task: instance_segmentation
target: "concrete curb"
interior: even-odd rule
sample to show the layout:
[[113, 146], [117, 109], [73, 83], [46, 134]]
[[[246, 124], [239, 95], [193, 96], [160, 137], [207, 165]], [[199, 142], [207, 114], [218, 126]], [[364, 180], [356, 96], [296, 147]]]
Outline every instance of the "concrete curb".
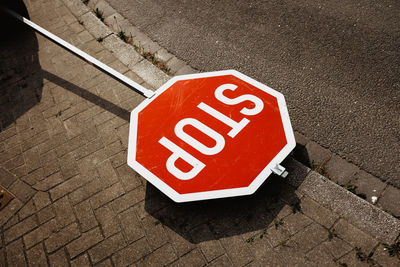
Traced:
[[[373, 236], [381, 242], [392, 243], [397, 239], [400, 233], [400, 221], [377, 207], [355, 195], [318, 173], [312, 170], [296, 160], [292, 160], [288, 169], [293, 174], [288, 177], [287, 182], [314, 200], [338, 214], [359, 228]], [[123, 63], [153, 88], [157, 88], [167, 81], [170, 77], [148, 61], [143, 58], [131, 45], [127, 44], [121, 40], [99, 20], [80, 0], [62, 0], [65, 4], [94, 37], [104, 37], [103, 44], [108, 49]], [[113, 17], [120, 28], [124, 27], [126, 31], [137, 37], [133, 44], [148, 50], [161, 60], [167, 58], [166, 64], [171, 70], [170, 74], [185, 74], [198, 72], [160, 47], [132, 25], [128, 24], [126, 20], [104, 1], [92, 0], [90, 4], [92, 8], [100, 6], [104, 9], [107, 16], [106, 21], [111, 21]], [[332, 153], [312, 142], [300, 134], [296, 133], [296, 139], [299, 145], [319, 155], [316, 169], [322, 170], [332, 157]], [[346, 169], [338, 163], [336, 166], [337, 172], [350, 170], [350, 183], [352, 177], [361, 171], [348, 165]], [[389, 184], [379, 193], [382, 195]]]
[[338, 214], [360, 229], [369, 233], [380, 241], [390, 243], [394, 242], [400, 233], [400, 221], [396, 219], [392, 216], [351, 193], [323, 176], [312, 170], [298, 189], [308, 195], [314, 200]]
[[[375, 206], [360, 198], [316, 172], [311, 170], [296, 160], [292, 160], [288, 169], [292, 175], [287, 176], [287, 182], [298, 190], [311, 198], [323, 206], [331, 210], [362, 230], [370, 234], [381, 242], [391, 243], [396, 240], [400, 233], [400, 221]], [[306, 174], [305, 178], [302, 177]]]

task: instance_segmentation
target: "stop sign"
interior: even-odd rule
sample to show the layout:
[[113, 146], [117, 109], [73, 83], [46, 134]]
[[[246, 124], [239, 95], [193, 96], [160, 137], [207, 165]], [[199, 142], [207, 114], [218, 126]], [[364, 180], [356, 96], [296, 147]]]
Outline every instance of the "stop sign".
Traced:
[[128, 164], [156, 187], [176, 202], [181, 202], [252, 194], [281, 162], [295, 148], [295, 141], [284, 98], [282, 94], [234, 70], [206, 73], [178, 76], [173, 78], [155, 92], [154, 96], [144, 101], [132, 111], [131, 116], [128, 151]]

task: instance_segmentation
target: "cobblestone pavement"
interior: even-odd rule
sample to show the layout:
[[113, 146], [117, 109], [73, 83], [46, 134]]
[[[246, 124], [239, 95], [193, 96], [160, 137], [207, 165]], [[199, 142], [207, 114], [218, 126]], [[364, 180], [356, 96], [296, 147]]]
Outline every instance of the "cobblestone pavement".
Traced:
[[[0, 245], [0, 266], [165, 266], [318, 266], [398, 266], [400, 262], [397, 257], [391, 257], [382, 243], [395, 243], [399, 228], [382, 229], [383, 235], [367, 231], [344, 214], [354, 212], [331, 208], [328, 202], [318, 201], [306, 181], [318, 175], [291, 158], [287, 162], [291, 174], [287, 182], [272, 176], [253, 196], [182, 204], [172, 202], [127, 166], [126, 159], [130, 110], [145, 99], [39, 35], [17, 27], [12, 22], [8, 22], [15, 29], [2, 38], [0, 54], [1, 115], [0, 150], [0, 184], [14, 194], [15, 198], [0, 211], [1, 240]], [[148, 88], [155, 88], [157, 81], [139, 77], [146, 69], [148, 63], [139, 56], [133, 56], [125, 63], [107, 49], [107, 39], [100, 43], [71, 12], [75, 4], [67, 6], [59, 0], [34, 0], [25, 2], [30, 18], [43, 27], [87, 52]], [[107, 38], [116, 38], [111, 32]]]

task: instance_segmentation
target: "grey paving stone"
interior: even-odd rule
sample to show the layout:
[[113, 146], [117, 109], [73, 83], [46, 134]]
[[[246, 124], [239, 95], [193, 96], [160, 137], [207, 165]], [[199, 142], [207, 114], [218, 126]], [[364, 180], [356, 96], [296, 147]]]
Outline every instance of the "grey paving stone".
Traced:
[[95, 215], [101, 227], [103, 233], [105, 237], [106, 238], [115, 234], [121, 231], [121, 228], [117, 219], [117, 216], [111, 208], [107, 205], [96, 209], [95, 211]]
[[334, 260], [330, 254], [329, 251], [326, 250], [324, 246], [320, 245], [311, 250], [307, 255], [307, 259], [311, 261], [318, 266], [337, 266], [337, 265], [334, 261]]
[[116, 11], [106, 2], [102, 0], [98, 0], [94, 7], [95, 10], [97, 8], [103, 12], [103, 16], [106, 17], [110, 16], [110, 15], [115, 13]]
[[0, 248], [0, 262], [1, 266], [6, 266], [6, 259], [5, 252], [5, 248]]
[[160, 221], [156, 220], [153, 216], [148, 216], [142, 219], [141, 218], [141, 223], [143, 226], [146, 233], [146, 237], [149, 243], [149, 244], [153, 250], [158, 248], [160, 247], [169, 241], [169, 240], [163, 228], [164, 228]]
[[53, 267], [60, 266], [68, 266], [68, 263], [67, 256], [63, 248], [60, 249], [54, 253], [49, 255], [48, 258], [49, 258], [50, 266], [55, 266]]
[[382, 244], [380, 245], [379, 245], [375, 251], [373, 256], [372, 257], [373, 260], [382, 266], [399, 266], [400, 264], [400, 260], [398, 257], [394, 256], [390, 256], [388, 251]]
[[301, 199], [301, 209], [304, 214], [312, 219], [317, 222], [329, 229], [334, 223], [338, 220], [339, 216], [306, 196]]
[[332, 261], [337, 259], [350, 252], [350, 251], [354, 248], [341, 239], [337, 238], [338, 237], [333, 237], [332, 239], [325, 241], [319, 245], [309, 252], [307, 254], [308, 257], [312, 256], [315, 260], [316, 255], [312, 255], [317, 251], [319, 251], [328, 256], [328, 258]]
[[316, 143], [312, 141], [310, 141], [306, 144], [306, 148], [308, 155], [309, 161], [309, 165], [313, 168], [319, 167], [320, 165], [330, 159], [331, 155], [330, 151], [322, 147]]
[[68, 251], [71, 258], [74, 258], [79, 254], [87, 250], [98, 243], [103, 240], [103, 237], [99, 228], [97, 227], [87, 232], [82, 234], [79, 238], [73, 241], [66, 246]]
[[123, 31], [128, 33], [126, 30], [126, 24], [131, 24], [126, 19], [119, 14], [120, 13], [115, 12], [115, 13], [105, 16], [104, 23], [110, 27], [112, 31], [116, 32], [117, 33], [121, 31]]
[[35, 213], [36, 213], [36, 209], [33, 203], [32, 199], [31, 198], [18, 212], [19, 221], [20, 220], [22, 220], [26, 218]]
[[3, 141], [7, 139], [16, 135], [17, 134], [17, 130], [15, 126], [11, 125], [13, 126], [10, 126], [6, 129], [1, 132], [0, 133], [0, 141]]
[[176, 254], [171, 244], [167, 244], [148, 254], [143, 258], [141, 260], [138, 264], [140, 266], [163, 266], [167, 265], [172, 262], [177, 258]]
[[23, 202], [26, 203], [36, 192], [36, 190], [32, 189], [32, 187], [18, 179], [7, 189], [19, 199]]
[[63, 182], [64, 181], [60, 172], [55, 172], [41, 181], [37, 183], [32, 187], [35, 189], [41, 191], [46, 191], [50, 189]]
[[167, 66], [170, 70], [171, 74], [175, 74], [178, 70], [186, 65], [187, 64], [183, 61], [179, 59], [174, 56], [167, 62], [166, 63]]
[[304, 257], [304, 252], [300, 250], [296, 247], [290, 245], [286, 246], [287, 245], [283, 244], [282, 245], [275, 248], [274, 249], [275, 254], [278, 258], [281, 264], [277, 265], [286, 266], [314, 266], [318, 264], [312, 262], [307, 258]]
[[88, 143], [80, 148], [77, 149], [72, 152], [71, 152], [74, 156], [76, 160], [78, 160], [91, 154], [97, 151], [102, 148], [104, 148], [104, 146], [102, 142], [100, 137], [99, 137], [92, 140]]
[[[225, 251], [218, 240], [217, 241], [213, 234], [209, 228], [207, 224], [203, 224], [197, 227], [196, 227], [190, 231], [190, 233], [193, 239], [193, 242], [198, 243], [198, 246], [200, 249], [205, 258], [206, 258], [207, 262], [211, 262], [211, 261], [225, 253]], [[207, 240], [205, 241], [200, 241], [202, 240]]]
[[[107, 65], [108, 65], [115, 61], [115, 59], [114, 50], [106, 49], [104, 49], [99, 52], [95, 54], [94, 58], [98, 59], [101, 62]], [[91, 75], [94, 75], [98, 73], [98, 69], [97, 71], [93, 66], [87, 65], [85, 68], [86, 72]], [[109, 37], [114, 35], [109, 35], [108, 37], [103, 40], [102, 44], [104, 43], [105, 45], [105, 40]]]
[[180, 235], [175, 233], [174, 231], [167, 227], [164, 228], [164, 229], [166, 233], [170, 240], [170, 242], [174, 248], [176, 252], [178, 257], [179, 257], [187, 253], [192, 250], [196, 247], [193, 243], [190, 242]]
[[[82, 175], [77, 174], [77, 175], [51, 189], [50, 192], [51, 197], [54, 201], [72, 192], [87, 183], [91, 181], [92, 179], [91, 177], [84, 175], [80, 176]], [[77, 168], [74, 169], [77, 171]]]
[[120, 61], [116, 59], [116, 60], [109, 65], [109, 67], [110, 67], [122, 74], [130, 70], [129, 69], [125, 64], [124, 64]]
[[3, 163], [3, 167], [8, 170], [12, 173], [14, 172], [12, 170], [24, 164], [24, 158], [22, 154], [19, 154], [13, 158]]
[[57, 231], [58, 228], [56, 220], [52, 220], [47, 222], [48, 223], [43, 224], [39, 227], [32, 231], [24, 235], [23, 239], [25, 246], [27, 249], [48, 238], [53, 232]]
[[20, 237], [26, 233], [30, 231], [37, 226], [36, 220], [35, 220], [34, 216], [31, 216], [22, 221], [10, 228], [4, 232], [4, 238], [6, 243], [9, 243], [14, 240]]
[[94, 38], [89, 32], [85, 30], [86, 31], [83, 31], [78, 34], [77, 33], [77, 37], [80, 43], [86, 43], [94, 39]]
[[19, 220], [18, 216], [13, 216], [1, 227], [3, 227], [3, 231], [9, 228], [19, 222]]
[[169, 53], [166, 49], [163, 48], [159, 50], [155, 53], [155, 57], [162, 62], [166, 62], [173, 57], [173, 55]]
[[190, 266], [203, 266], [207, 263], [206, 262], [203, 256], [199, 250], [198, 249], [194, 249], [180, 258], [176, 261], [171, 264], [171, 266], [177, 266], [175, 267], [181, 266], [179, 267]]
[[27, 263], [25, 262], [24, 251], [22, 240], [23, 239], [18, 239], [6, 246], [7, 259], [7, 263], [12, 266], [27, 266]]
[[283, 219], [283, 222], [285, 226], [289, 231], [291, 235], [293, 235], [298, 232], [303, 230], [308, 226], [314, 222], [311, 219], [304, 215], [300, 212], [296, 212], [295, 214], [292, 214], [288, 216]]
[[90, 261], [88, 256], [86, 253], [81, 255], [75, 259], [71, 261], [71, 266], [73, 267], [90, 266]]
[[55, 215], [54, 207], [51, 205], [49, 205], [36, 213], [36, 214], [38, 218], [39, 223], [42, 224], [48, 221], [53, 218], [55, 218], [56, 213]]
[[41, 243], [26, 251], [27, 259], [29, 266], [36, 266], [38, 267], [43, 266], [47, 266], [47, 262], [46, 255], [43, 248], [43, 244]]
[[324, 241], [328, 239], [328, 231], [323, 227], [316, 223], [313, 223], [308, 226], [291, 237], [289, 241], [285, 243], [288, 247], [294, 248], [298, 251], [305, 253]]
[[23, 153], [25, 161], [25, 164], [27, 168], [27, 171], [30, 172], [40, 167], [41, 164], [39, 156], [39, 152], [37, 147], [34, 147], [28, 150]]
[[85, 232], [94, 227], [98, 225], [98, 223], [96, 219], [93, 211], [88, 200], [80, 203], [73, 207], [76, 215], [79, 222], [79, 225], [82, 232]]
[[348, 184], [356, 173], [359, 171], [358, 167], [348, 162], [336, 155], [333, 155], [329, 161], [325, 164], [325, 170], [329, 178], [339, 184], [342, 185]]
[[137, 188], [115, 199], [111, 204], [115, 212], [121, 212], [138, 203], [144, 200], [145, 199], [145, 195], [146, 193], [143, 186], [141, 186]]
[[175, 74], [176, 75], [182, 75], [191, 74], [198, 73], [198, 72], [189, 66], [188, 65], [184, 65], [186, 66], [182, 66], [180, 69], [179, 68]]
[[[161, 47], [158, 43], [154, 42], [153, 42], [150, 38], [148, 42], [147, 40], [144, 44], [142, 44], [143, 51], [152, 54], [150, 55], [155, 55], [156, 52], [161, 49]], [[136, 37], [135, 38], [136, 40]]]
[[81, 32], [85, 30], [84, 29], [82, 25], [77, 21], [74, 22], [69, 25], [68, 25], [71, 30], [76, 34], [77, 34]]
[[216, 266], [214, 267], [223, 266], [232, 266], [232, 263], [227, 255], [225, 254], [211, 262], [208, 266]]
[[164, 73], [149, 62], [146, 60], [142, 60], [137, 64], [133, 66], [132, 65], [132, 70], [137, 73], [138, 76], [151, 86], [155, 88], [159, 88], [171, 78], [168, 75]]
[[357, 186], [356, 193], [365, 195], [366, 199], [369, 203], [373, 203], [372, 199], [373, 196], [379, 198], [382, 194], [384, 189], [386, 188], [386, 184], [382, 182], [379, 178], [374, 177], [373, 175], [367, 173], [367, 172], [360, 170], [354, 176], [350, 182], [350, 184]]
[[139, 176], [135, 171], [126, 164], [123, 165], [117, 168], [117, 172], [123, 184], [123, 186], [126, 192], [128, 192], [137, 188], [142, 185], [142, 181], [141, 180], [138, 176]]
[[69, 224], [72, 222], [76, 221], [75, 215], [67, 197], [64, 197], [54, 202], [53, 206], [55, 211], [57, 223], [61, 226], [64, 226]]
[[132, 67], [143, 59], [134, 49], [133, 47], [119, 39], [116, 35], [113, 34], [106, 37], [103, 42], [104, 46], [114, 53], [114, 54], [119, 60], [130, 68], [132, 68]]
[[89, 199], [92, 207], [95, 209], [117, 198], [125, 193], [121, 183], [115, 183], [115, 184], [103, 190]]
[[377, 240], [373, 238], [369, 235], [361, 231], [343, 219], [340, 219], [333, 227], [334, 230], [335, 228], [335, 233], [341, 238], [349, 243], [354, 247], [358, 247], [358, 248], [362, 249], [362, 251], [368, 255], [375, 247], [378, 243], [378, 240]]
[[63, 0], [63, 3], [66, 4], [71, 11], [75, 16], [80, 16], [87, 12], [88, 12], [88, 10], [86, 6], [80, 1], [75, 1]]
[[[92, 12], [88, 12], [78, 18], [84, 23], [85, 28], [96, 38], [101, 37], [105, 37], [111, 34], [112, 32], [108, 27], [95, 16]], [[82, 39], [83, 43], [90, 40], [86, 39]]]
[[357, 255], [357, 253], [355, 249], [349, 253], [344, 256], [338, 260], [338, 263], [344, 265], [344, 264], [347, 266], [357, 266], [364, 267], [371, 266], [367, 261], [363, 260], [360, 259]]
[[33, 198], [33, 202], [35, 206], [37, 211], [38, 211], [47, 206], [52, 203], [51, 202], [51, 201], [48, 193], [44, 192], [37, 192], [34, 196]]
[[[0, 153], [0, 162], [5, 162], [13, 158], [22, 153], [22, 150], [20, 145], [16, 145], [14, 148], [8, 149]], [[10, 182], [14, 176], [14, 175], [2, 167], [1, 170], [1, 178], [0, 182], [5, 185], [4, 186], [4, 187], [8, 187]]]
[[46, 251], [50, 253], [62, 247], [67, 244], [71, 241], [80, 236], [80, 233], [78, 227], [76, 223], [73, 223], [68, 226], [57, 232], [51, 234], [50, 236], [45, 242]]
[[126, 243], [121, 233], [119, 233], [106, 239], [89, 250], [89, 254], [91, 259], [93, 263], [96, 263], [106, 258], [111, 255], [115, 252], [126, 246]]
[[87, 8], [89, 9], [93, 9], [100, 0], [91, 0], [93, 1], [89, 1], [87, 4]]
[[239, 266], [243, 266], [247, 264], [253, 260], [253, 259], [252, 255], [243, 239], [238, 236], [231, 236], [233, 237], [219, 239], [224, 248], [228, 256], [234, 265]]
[[394, 215], [400, 216], [400, 207], [399, 202], [400, 204], [400, 198], [399, 189], [396, 188], [390, 185], [389, 184], [383, 192], [378, 202], [379, 206], [381, 206], [383, 209], [391, 211]]
[[391, 243], [395, 240], [400, 232], [400, 221], [360, 198], [339, 186], [335, 184], [331, 181], [315, 172], [311, 172], [298, 189], [302, 191], [315, 201], [326, 207], [341, 216], [345, 218], [354, 225], [367, 232], [379, 240], [383, 242]]
[[145, 237], [134, 242], [133, 243], [114, 254], [112, 258], [116, 265], [119, 266], [126, 266], [133, 263], [137, 261], [146, 255], [151, 252], [151, 250], [147, 241]]
[[133, 207], [132, 207], [118, 215], [118, 219], [120, 222], [121, 226], [123, 230], [125, 239], [129, 242], [137, 240], [145, 236], [145, 232], [143, 227], [140, 222]]

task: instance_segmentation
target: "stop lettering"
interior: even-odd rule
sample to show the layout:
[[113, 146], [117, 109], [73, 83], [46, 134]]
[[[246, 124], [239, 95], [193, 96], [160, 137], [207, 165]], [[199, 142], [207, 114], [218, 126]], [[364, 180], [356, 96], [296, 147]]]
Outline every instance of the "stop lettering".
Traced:
[[236, 71], [231, 70], [208, 73], [179, 76], [172, 79], [156, 91], [155, 96], [146, 100], [132, 111], [128, 151], [128, 164], [149, 181], [175, 201], [179, 202], [250, 194], [254, 192], [270, 174], [272, 170], [288, 155], [295, 145], [293, 134], [284, 99], [280, 93]]

